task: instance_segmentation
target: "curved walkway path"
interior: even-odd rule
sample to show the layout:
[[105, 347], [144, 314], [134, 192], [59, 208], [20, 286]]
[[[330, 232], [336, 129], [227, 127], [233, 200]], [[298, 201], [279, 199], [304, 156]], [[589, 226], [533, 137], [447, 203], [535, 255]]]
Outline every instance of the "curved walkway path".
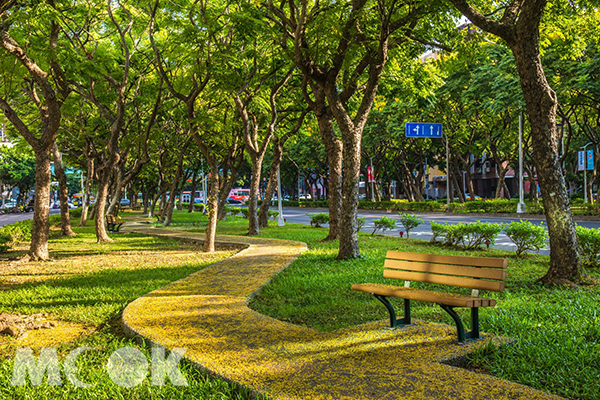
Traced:
[[[280, 399], [528, 399], [549, 399], [557, 397], [521, 385], [448, 365], [448, 360], [456, 360], [472, 351], [477, 344], [458, 345], [455, 341], [455, 327], [416, 320], [415, 325], [393, 331], [385, 329], [386, 320], [326, 333], [280, 321], [257, 313], [247, 307], [248, 298], [306, 249], [305, 243], [261, 238], [218, 236], [217, 242], [246, 246], [245, 251], [137, 299], [124, 310], [123, 320], [126, 331], [131, 335], [138, 335], [151, 342], [169, 348], [186, 348], [185, 357], [203, 368], [226, 379], [252, 389], [257, 393]], [[122, 230], [157, 236], [203, 241], [203, 234], [161, 229], [128, 222]]]

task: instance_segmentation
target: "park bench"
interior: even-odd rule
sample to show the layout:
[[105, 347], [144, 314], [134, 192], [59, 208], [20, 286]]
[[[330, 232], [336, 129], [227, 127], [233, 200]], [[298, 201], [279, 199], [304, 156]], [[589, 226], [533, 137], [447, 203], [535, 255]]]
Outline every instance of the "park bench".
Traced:
[[107, 230], [113, 232], [118, 232], [120, 228], [124, 223], [123, 221], [118, 221], [115, 216], [111, 214], [107, 214], [106, 216]]
[[[352, 289], [372, 294], [387, 307], [390, 318], [390, 328], [411, 324], [410, 300], [429, 302], [437, 304], [452, 317], [457, 327], [457, 334], [458, 342], [463, 342], [467, 339], [479, 339], [479, 307], [492, 307], [496, 305], [496, 300], [479, 297], [479, 290], [487, 290], [501, 292], [505, 287], [507, 260], [497, 258], [439, 255], [393, 251], [388, 251], [385, 262], [383, 276], [387, 278], [404, 280], [404, 286], [398, 286], [370, 283], [352, 285]], [[446, 285], [472, 289], [470, 296], [434, 290], [419, 289], [410, 287], [410, 281], [423, 282], [440, 285]], [[464, 307], [471, 309], [471, 331], [466, 333], [460, 317], [453, 308]], [[395, 297], [404, 299], [404, 317], [397, 318], [392, 304], [388, 301], [387, 297]]]

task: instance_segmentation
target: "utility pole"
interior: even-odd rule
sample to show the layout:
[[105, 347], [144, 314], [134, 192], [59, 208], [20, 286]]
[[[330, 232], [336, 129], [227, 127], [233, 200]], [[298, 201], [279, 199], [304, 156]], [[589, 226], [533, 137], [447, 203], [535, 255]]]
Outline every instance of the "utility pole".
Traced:
[[523, 137], [523, 112], [521, 111], [519, 115], [519, 140], [518, 144], [519, 148], [519, 202], [517, 206], [517, 214], [526, 213], [526, 206], [524, 202], [524, 195], [523, 172], [523, 145], [522, 141]]

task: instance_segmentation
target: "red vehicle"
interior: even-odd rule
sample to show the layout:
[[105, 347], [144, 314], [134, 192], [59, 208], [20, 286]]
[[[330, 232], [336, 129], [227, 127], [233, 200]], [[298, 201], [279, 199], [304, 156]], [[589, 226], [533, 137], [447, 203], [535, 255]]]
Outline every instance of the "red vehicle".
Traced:
[[248, 189], [237, 188], [231, 190], [228, 197], [234, 200], [238, 200], [239, 201], [243, 204], [244, 203], [249, 199], [250, 189]]

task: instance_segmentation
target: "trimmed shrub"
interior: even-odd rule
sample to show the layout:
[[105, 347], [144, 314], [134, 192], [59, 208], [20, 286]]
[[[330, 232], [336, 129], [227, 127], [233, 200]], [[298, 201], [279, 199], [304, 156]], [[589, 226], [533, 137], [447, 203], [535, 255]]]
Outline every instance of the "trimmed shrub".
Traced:
[[406, 232], [407, 238], [409, 238], [409, 231], [414, 228], [415, 228], [423, 223], [423, 219], [420, 218], [412, 214], [405, 213], [399, 212], [400, 217], [400, 221], [402, 225], [403, 225]]
[[241, 213], [242, 208], [240, 207], [227, 207], [226, 205], [226, 213], [229, 215], [235, 216]]
[[329, 214], [327, 213], [315, 213], [310, 215], [311, 221], [311, 225], [315, 227], [322, 227], [320, 226], [329, 222]]
[[279, 211], [273, 210], [269, 210], [268, 213], [268, 217], [274, 219], [272, 220], [276, 220], [277, 219], [279, 215]]
[[3, 226], [0, 231], [8, 232], [10, 234], [11, 238], [14, 243], [23, 242], [27, 242], [31, 240], [31, 236], [33, 225], [33, 220], [24, 220], [12, 224]]
[[494, 243], [498, 235], [503, 230], [503, 225], [494, 223], [478, 221], [474, 223], [442, 224], [434, 222], [431, 223], [433, 235], [432, 241], [434, 241], [439, 237], [444, 238], [446, 243], [450, 245], [461, 245], [468, 249], [474, 249], [484, 244], [487, 246]]
[[366, 217], [358, 217], [357, 220], [357, 233], [365, 226], [366, 222]]
[[504, 230], [506, 234], [517, 247], [516, 254], [518, 257], [524, 252], [528, 250], [534, 250], [539, 252], [540, 248], [546, 244], [548, 238], [548, 234], [542, 223], [539, 225], [535, 225], [529, 221], [520, 221], [518, 222], [514, 221], [509, 224], [505, 224]]
[[460, 241], [461, 237], [461, 225], [465, 224], [444, 224], [435, 222], [431, 222], [431, 227], [433, 235], [432, 242], [437, 240], [438, 237], [444, 239], [445, 243], [449, 245], [458, 245]]
[[242, 214], [244, 218], [249, 218], [249, 208], [241, 208], [240, 211]]
[[8, 251], [12, 246], [13, 244], [12, 237], [9, 232], [7, 232], [2, 229], [0, 229], [0, 253], [4, 253]]
[[600, 260], [600, 229], [588, 228], [580, 226], [576, 226], [577, 238], [580, 251], [580, 256], [582, 257], [582, 261], [585, 265], [589, 266], [598, 267]]
[[372, 220], [374, 224], [374, 229], [371, 235], [372, 237], [375, 233], [375, 232], [381, 229], [382, 233], [386, 230], [390, 230], [395, 228], [396, 226], [397, 221], [394, 219], [384, 216], [380, 217], [382, 218]]
[[13, 246], [17, 243], [23, 242], [27, 242], [31, 240], [31, 235], [33, 224], [33, 220], [24, 220], [8, 225], [6, 225], [0, 228], [0, 252], [6, 252]]
[[61, 225], [61, 215], [59, 214], [49, 215], [49, 223], [50, 227], [60, 227]]
[[74, 218], [78, 219], [81, 217], [82, 211], [82, 207], [77, 207], [79, 208], [71, 209], [69, 211], [70, 218]]

